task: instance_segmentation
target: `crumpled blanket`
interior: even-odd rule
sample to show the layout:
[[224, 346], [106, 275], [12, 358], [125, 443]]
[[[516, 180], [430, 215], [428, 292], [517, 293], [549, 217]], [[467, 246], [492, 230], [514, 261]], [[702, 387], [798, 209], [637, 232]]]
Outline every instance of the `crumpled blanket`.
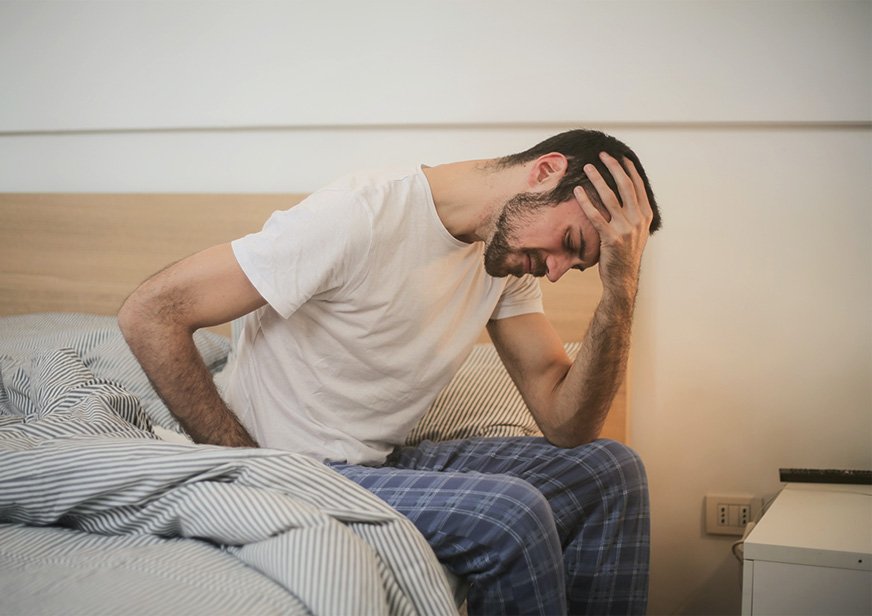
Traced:
[[382, 501], [320, 463], [286, 452], [261, 449], [239, 449], [162, 442], [150, 430], [150, 422], [135, 396], [112, 382], [95, 378], [72, 349], [62, 349], [34, 358], [30, 372], [31, 413], [0, 418], [0, 526], [58, 527], [101, 536], [137, 536], [176, 537], [216, 546], [285, 588], [312, 614], [456, 614], [454, 602], [438, 561], [413, 524]]

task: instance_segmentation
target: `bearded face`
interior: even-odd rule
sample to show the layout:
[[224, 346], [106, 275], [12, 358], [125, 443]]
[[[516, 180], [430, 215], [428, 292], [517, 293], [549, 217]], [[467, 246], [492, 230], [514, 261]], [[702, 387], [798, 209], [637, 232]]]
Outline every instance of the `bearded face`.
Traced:
[[508, 275], [523, 276], [526, 272], [538, 277], [544, 276], [547, 272], [544, 258], [539, 251], [525, 249], [519, 246], [518, 235], [522, 229], [534, 219], [537, 212], [549, 204], [544, 195], [533, 193], [518, 193], [505, 203], [492, 237], [486, 242], [484, 264], [488, 274], [495, 277], [504, 277]]

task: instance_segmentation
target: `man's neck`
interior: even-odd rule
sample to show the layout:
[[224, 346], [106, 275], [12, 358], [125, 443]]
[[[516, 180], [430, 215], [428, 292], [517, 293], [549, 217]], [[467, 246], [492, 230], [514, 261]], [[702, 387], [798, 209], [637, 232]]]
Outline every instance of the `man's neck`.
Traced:
[[497, 168], [488, 160], [473, 160], [422, 168], [429, 183], [437, 213], [446, 229], [457, 239], [469, 243], [486, 239], [505, 201], [513, 195], [524, 190], [522, 180], [524, 176], [519, 167]]

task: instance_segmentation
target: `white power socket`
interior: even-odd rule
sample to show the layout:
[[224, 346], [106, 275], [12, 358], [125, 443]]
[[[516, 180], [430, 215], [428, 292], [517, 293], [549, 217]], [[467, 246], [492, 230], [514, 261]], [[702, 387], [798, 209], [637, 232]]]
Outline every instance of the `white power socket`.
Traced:
[[752, 495], [736, 494], [729, 495], [719, 494], [708, 494], [705, 498], [706, 520], [706, 532], [710, 534], [743, 535], [747, 524], [752, 521], [759, 512], [762, 506], [762, 498], [756, 498]]

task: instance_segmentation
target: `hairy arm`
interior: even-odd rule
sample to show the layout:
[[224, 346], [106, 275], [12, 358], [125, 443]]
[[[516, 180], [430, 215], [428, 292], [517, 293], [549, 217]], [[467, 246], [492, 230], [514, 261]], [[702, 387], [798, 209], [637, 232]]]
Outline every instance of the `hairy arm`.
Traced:
[[564, 351], [562, 342], [543, 314], [530, 314], [492, 322], [487, 327], [508, 370], [547, 439], [557, 445], [569, 447], [589, 442], [598, 438], [615, 395], [626, 373], [630, 344], [631, 328], [641, 260], [653, 214], [641, 178], [628, 160], [628, 173], [612, 158], [605, 155], [603, 159], [616, 181], [624, 207], [593, 166], [585, 169], [600, 196], [609, 216], [608, 220], [593, 204], [582, 187], [576, 188], [575, 197], [600, 236], [601, 245], [599, 269], [603, 284], [603, 294], [575, 361], [571, 363]]
[[227, 322], [263, 306], [265, 301], [251, 284], [239, 266], [229, 244], [223, 244], [196, 254], [170, 266], [147, 280], [125, 301], [118, 314], [119, 325], [131, 349], [164, 402], [195, 442], [231, 446], [258, 446], [220, 396], [209, 371], [194, 344], [193, 335], [197, 329]]

